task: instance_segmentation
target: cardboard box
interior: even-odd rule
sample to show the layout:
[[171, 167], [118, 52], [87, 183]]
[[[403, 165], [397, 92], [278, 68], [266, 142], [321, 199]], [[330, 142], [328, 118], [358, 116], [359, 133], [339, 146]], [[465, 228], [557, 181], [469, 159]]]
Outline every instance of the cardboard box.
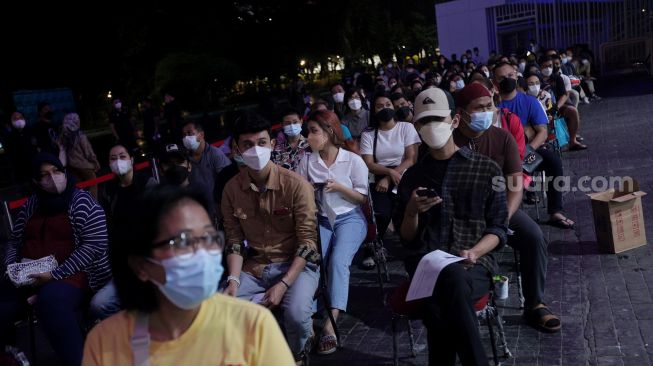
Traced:
[[594, 222], [598, 245], [602, 251], [610, 253], [618, 253], [645, 245], [646, 241], [645, 226], [641, 199], [646, 193], [639, 190], [639, 186], [635, 180], [632, 184], [627, 184], [619, 190], [612, 189], [604, 192], [587, 194], [591, 199]]

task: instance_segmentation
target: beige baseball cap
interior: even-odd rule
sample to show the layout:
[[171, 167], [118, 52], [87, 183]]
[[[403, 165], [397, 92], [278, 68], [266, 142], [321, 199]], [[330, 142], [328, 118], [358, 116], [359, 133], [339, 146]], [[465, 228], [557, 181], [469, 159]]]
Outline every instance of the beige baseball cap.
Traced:
[[425, 117], [433, 116], [440, 117], [447, 117], [451, 112], [449, 101], [444, 91], [439, 88], [428, 88], [417, 95], [414, 104], [414, 115], [413, 122], [416, 122]]

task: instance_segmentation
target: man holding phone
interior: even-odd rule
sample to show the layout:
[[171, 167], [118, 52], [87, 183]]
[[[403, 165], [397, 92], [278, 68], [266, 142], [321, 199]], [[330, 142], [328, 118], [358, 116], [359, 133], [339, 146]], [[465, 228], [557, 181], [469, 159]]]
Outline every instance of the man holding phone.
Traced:
[[454, 365], [458, 356], [462, 364], [488, 365], [487, 357], [481, 343], [476, 316], [472, 304], [488, 292], [492, 285], [491, 278], [496, 273], [497, 263], [492, 253], [504, 246], [507, 240], [507, 208], [505, 190], [493, 190], [492, 182], [503, 179], [501, 171], [497, 164], [488, 158], [465, 147], [459, 149], [453, 142], [452, 133], [458, 126], [461, 117], [457, 114], [451, 115], [454, 105], [441, 89], [430, 88], [420, 93], [415, 100], [415, 126], [424, 142], [428, 147], [428, 152], [412, 167], [405, 172], [398, 189], [399, 201], [394, 221], [404, 245], [413, 251], [406, 261], [406, 269], [412, 277], [419, 261], [425, 254], [438, 249], [466, 258], [465, 261], [448, 265], [440, 273], [431, 297], [425, 299], [424, 310], [424, 323], [428, 330], [429, 364]]

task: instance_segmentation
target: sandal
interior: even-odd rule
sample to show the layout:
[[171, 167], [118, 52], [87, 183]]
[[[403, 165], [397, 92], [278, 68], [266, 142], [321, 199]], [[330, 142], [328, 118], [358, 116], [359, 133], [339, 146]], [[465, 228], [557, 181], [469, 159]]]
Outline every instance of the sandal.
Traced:
[[550, 219], [548, 222], [549, 225], [563, 229], [574, 229], [575, 225], [570, 219], [565, 217], [565, 218], [554, 219]]
[[335, 335], [323, 335], [320, 339], [318, 348], [317, 353], [320, 355], [326, 355], [334, 353], [337, 349], [337, 339]]
[[561, 322], [559, 317], [553, 314], [553, 313], [545, 304], [541, 304], [528, 311], [524, 311], [524, 316], [527, 322], [532, 326], [536, 328], [545, 332], [552, 333], [558, 332], [561, 328]]
[[587, 145], [585, 145], [578, 143], [580, 144], [575, 144], [570, 146], [568, 150], [571, 151], [578, 151], [585, 150], [588, 148]]

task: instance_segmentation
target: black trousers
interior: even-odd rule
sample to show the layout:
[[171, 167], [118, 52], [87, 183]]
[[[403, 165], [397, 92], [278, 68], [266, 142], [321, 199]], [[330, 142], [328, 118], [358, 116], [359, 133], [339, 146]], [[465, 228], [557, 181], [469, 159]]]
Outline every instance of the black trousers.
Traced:
[[481, 265], [476, 265], [468, 270], [458, 263], [454, 263], [444, 268], [439, 276], [432, 296], [426, 299], [424, 319], [424, 323], [428, 331], [427, 335], [429, 351], [429, 365], [455, 365], [457, 355], [463, 365], [488, 365], [488, 360], [481, 342], [476, 314], [473, 306], [475, 302], [489, 291], [491, 287], [491, 273]]
[[539, 172], [543, 170], [546, 174], [548, 180], [547, 187], [547, 210], [549, 214], [554, 214], [562, 211], [562, 192], [555, 190], [554, 187], [553, 179], [563, 176], [563, 168], [561, 158], [553, 149], [545, 149], [541, 147], [536, 150], [543, 158], [543, 162], [538, 168]]
[[545, 287], [546, 275], [548, 259], [547, 254], [547, 244], [540, 226], [527, 214], [521, 210], [517, 210], [510, 220], [509, 227], [515, 233], [508, 236], [508, 245], [519, 251], [522, 276], [522, 283], [525, 301], [524, 305], [526, 309], [530, 309], [543, 302]]
[[389, 225], [391, 221], [397, 195], [391, 192], [393, 188], [393, 186], [386, 192], [382, 193], [376, 191], [374, 182], [370, 186], [370, 190], [377, 227], [379, 238], [383, 239]]

